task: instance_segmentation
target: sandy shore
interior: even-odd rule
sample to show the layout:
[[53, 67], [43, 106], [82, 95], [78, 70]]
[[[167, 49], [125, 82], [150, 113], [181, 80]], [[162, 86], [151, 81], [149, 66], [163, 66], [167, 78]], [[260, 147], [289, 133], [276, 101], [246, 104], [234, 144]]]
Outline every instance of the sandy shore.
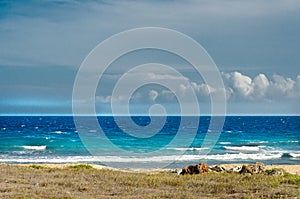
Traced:
[[[129, 172], [151, 173], [175, 171], [177, 169], [166, 168], [124, 168], [120, 169], [118, 168], [113, 168], [105, 166], [93, 164], [88, 164], [91, 165], [93, 168], [98, 169], [109, 169], [118, 171]], [[266, 165], [266, 169], [281, 168], [288, 172], [288, 173], [300, 175], [300, 165]], [[65, 168], [69, 166], [76, 165], [78, 164], [34, 164], [44, 166], [51, 168]], [[224, 165], [226, 169], [229, 169], [237, 166], [241, 166], [244, 164], [222, 164]], [[18, 165], [23, 166], [27, 166], [31, 164], [15, 164]], [[178, 171], [178, 169], [182, 169], [181, 168], [177, 168]]]
[[[281, 168], [288, 172], [288, 173], [300, 175], [300, 165], [266, 165], [266, 169], [270, 169], [277, 168]], [[229, 169], [234, 167], [237, 166], [241, 166], [244, 164], [225, 164], [225, 167]]]

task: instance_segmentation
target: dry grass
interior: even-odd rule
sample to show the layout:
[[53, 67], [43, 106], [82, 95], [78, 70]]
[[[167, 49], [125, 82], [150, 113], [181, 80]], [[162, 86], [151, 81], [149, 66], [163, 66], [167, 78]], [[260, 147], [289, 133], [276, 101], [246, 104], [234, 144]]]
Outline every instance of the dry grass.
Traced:
[[116, 171], [104, 169], [100, 170], [95, 169], [87, 165], [72, 166], [65, 168], [48, 168], [44, 166], [35, 165], [27, 166], [5, 165], [0, 165], [0, 198], [290, 198], [300, 196], [300, 176], [288, 174], [276, 177], [263, 175], [246, 176], [237, 174], [220, 174], [212, 173], [200, 175], [192, 175], [179, 176], [176, 174], [165, 172], [152, 174], [148, 173], [136, 173]]

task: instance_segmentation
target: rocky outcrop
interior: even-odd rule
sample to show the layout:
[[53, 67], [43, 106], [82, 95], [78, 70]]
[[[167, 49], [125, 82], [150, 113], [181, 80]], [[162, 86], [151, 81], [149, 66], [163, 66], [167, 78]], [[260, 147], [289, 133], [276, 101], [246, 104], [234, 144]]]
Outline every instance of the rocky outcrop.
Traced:
[[226, 171], [226, 172], [231, 173], [239, 173], [242, 169], [242, 167], [240, 166], [236, 166], [227, 170]]
[[265, 172], [267, 175], [276, 176], [283, 176], [284, 174], [284, 170], [282, 169], [274, 168], [270, 170], [266, 170]]
[[207, 173], [209, 170], [209, 166], [205, 163], [201, 163], [197, 165], [190, 165], [183, 168], [178, 174], [182, 175], [189, 174], [200, 174]]
[[[218, 164], [218, 165], [213, 166], [209, 167], [206, 163], [202, 163], [195, 165], [190, 165], [185, 167], [178, 171], [178, 175], [193, 174], [201, 174], [209, 172], [222, 173], [237, 173], [245, 175], [262, 174], [276, 176], [283, 176], [284, 174], [284, 170], [279, 168], [275, 168], [268, 170], [265, 169], [265, 165], [264, 164], [260, 162], [255, 162], [257, 163], [240, 166], [228, 165], [229, 169], [226, 169], [225, 165]], [[174, 170], [174, 172], [172, 173], [174, 173], [178, 170]]]
[[200, 174], [207, 173], [209, 170], [209, 166], [205, 163], [202, 163], [198, 164], [198, 169]]
[[252, 175], [255, 174], [263, 174], [265, 171], [265, 166], [264, 164], [260, 162], [257, 162], [254, 164], [243, 165], [242, 168], [239, 173], [242, 174], [248, 174]]
[[210, 167], [210, 171], [215, 172], [225, 172], [226, 171], [226, 167], [223, 165], [217, 164], [219, 165], [217, 165]]

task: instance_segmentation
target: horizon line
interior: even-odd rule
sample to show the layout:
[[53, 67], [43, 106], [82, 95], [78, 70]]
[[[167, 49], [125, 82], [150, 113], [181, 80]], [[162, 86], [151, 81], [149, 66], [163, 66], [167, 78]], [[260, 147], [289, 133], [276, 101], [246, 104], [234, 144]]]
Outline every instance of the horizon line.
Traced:
[[[276, 114], [233, 114], [217, 115], [213, 115], [216, 116], [220, 117], [223, 116], [223, 117], [230, 116], [300, 116], [300, 114], [278, 114], [274, 113]], [[0, 114], [0, 116], [74, 116], [74, 114], [61, 114], [57, 113], [53, 114], [46, 114], [42, 113], [38, 114], [29, 114], [23, 113], [19, 114], [16, 113], [12, 114]], [[134, 114], [130, 115], [124, 114], [115, 115], [111, 114], [96, 114], [97, 117], [105, 116], [109, 116], [113, 117], [114, 116], [119, 117], [123, 117], [128, 116], [126, 117], [133, 116], [150, 116], [150, 115], [142, 114]], [[210, 114], [190, 115], [171, 114], [169, 114], [165, 116], [178, 116], [190, 117], [194, 117], [199, 116], [197, 117], [206, 116], [213, 116]], [[94, 116], [96, 115], [85, 114], [82, 114], [78, 115], [75, 116]], [[153, 116], [163, 116], [165, 115], [152, 115]]]

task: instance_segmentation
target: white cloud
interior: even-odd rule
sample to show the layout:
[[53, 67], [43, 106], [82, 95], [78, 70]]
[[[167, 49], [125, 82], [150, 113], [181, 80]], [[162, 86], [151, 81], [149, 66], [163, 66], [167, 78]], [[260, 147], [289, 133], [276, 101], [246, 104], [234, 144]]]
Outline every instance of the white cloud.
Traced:
[[111, 96], [105, 96], [107, 97], [100, 96], [96, 96], [96, 102], [105, 103], [110, 103], [111, 101]]
[[156, 90], [152, 90], [149, 92], [149, 96], [152, 101], [155, 101], [159, 94]]
[[252, 79], [249, 77], [238, 72], [231, 72], [233, 73], [226, 74], [225, 77], [229, 82], [229, 86], [233, 89], [234, 93], [243, 97], [246, 98], [250, 95], [253, 91]]
[[283, 76], [277, 75], [273, 75], [273, 81], [271, 84], [270, 94], [272, 95], [279, 96], [283, 95], [288, 97], [292, 97], [293, 95], [294, 90], [295, 86], [295, 81], [290, 78], [284, 78]]
[[187, 80], [189, 79], [183, 76], [178, 76], [166, 74], [150, 73], [141, 73], [140, 75], [146, 76], [146, 78], [148, 78], [152, 80], [176, 80], [174, 81], [181, 80]]
[[230, 94], [230, 99], [241, 100], [261, 100], [274, 101], [288, 99], [294, 99], [300, 96], [296, 93], [299, 93], [298, 84], [300, 78], [297, 76], [296, 80], [279, 75], [273, 75], [272, 79], [268, 79], [265, 74], [260, 74], [253, 78], [254, 79], [239, 72], [233, 72], [229, 73], [223, 74], [225, 78], [224, 79], [227, 86], [226, 88]]
[[253, 95], [257, 97], [258, 98], [264, 97], [270, 85], [270, 83], [267, 77], [263, 74], [260, 74], [254, 78], [253, 81]]
[[[155, 82], [154, 80], [163, 80], [173, 84], [179, 84], [175, 86], [176, 90], [172, 91], [160, 88], [161, 89], [147, 89], [143, 91], [142, 89], [135, 93], [132, 97], [133, 100], [146, 103], [147, 102], [154, 102], [166, 103], [175, 102], [175, 96], [189, 98], [188, 93], [191, 94], [189, 89], [193, 89], [195, 93], [198, 97], [199, 101], [205, 101], [210, 100], [210, 95], [217, 95], [223, 93], [225, 89], [227, 100], [237, 102], [257, 101], [266, 102], [290, 100], [300, 99], [300, 75], [294, 80], [290, 78], [279, 75], [273, 75], [270, 80], [265, 74], [259, 74], [253, 78], [236, 71], [229, 73], [223, 73], [225, 87], [223, 88], [215, 88], [205, 83], [194, 82], [189, 80], [189, 79], [172, 75], [163, 75], [151, 73], [152, 74], [147, 73], [143, 74], [139, 73], [131, 73], [129, 79], [133, 80], [149, 78]], [[111, 98], [110, 96], [103, 96], [101, 97], [97, 97], [97, 101], [104, 103], [110, 102]], [[125, 93], [119, 96], [115, 96], [113, 100], [115, 102], [124, 102], [124, 99], [127, 99]], [[183, 79], [187, 80], [189, 84], [178, 81]]]

